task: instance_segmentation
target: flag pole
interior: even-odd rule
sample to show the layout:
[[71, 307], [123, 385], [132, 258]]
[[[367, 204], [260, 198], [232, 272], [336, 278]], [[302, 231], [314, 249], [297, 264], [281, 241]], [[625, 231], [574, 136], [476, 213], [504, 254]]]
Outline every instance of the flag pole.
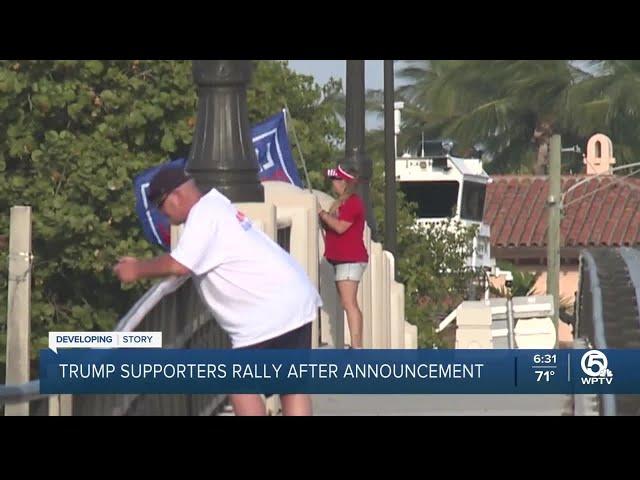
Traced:
[[[293, 122], [291, 120], [291, 131], [299, 153], [303, 167], [308, 188], [311, 194], [313, 191], [309, 177], [308, 172], [304, 158], [299, 141], [297, 135], [293, 126]], [[288, 132], [288, 126], [287, 117], [290, 113], [286, 101], [283, 109], [285, 122], [285, 127]]]

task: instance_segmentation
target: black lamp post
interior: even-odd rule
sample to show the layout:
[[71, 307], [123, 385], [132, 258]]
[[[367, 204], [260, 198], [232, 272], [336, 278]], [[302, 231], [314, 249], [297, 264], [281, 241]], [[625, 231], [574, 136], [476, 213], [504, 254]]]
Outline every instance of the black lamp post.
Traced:
[[372, 162], [365, 152], [365, 60], [347, 60], [346, 75], [346, 163], [355, 168], [360, 179], [357, 192], [361, 197], [366, 207], [367, 223], [371, 230], [372, 237], [377, 238], [377, 228], [370, 196], [370, 180], [372, 176]]
[[258, 175], [259, 169], [253, 147], [248, 117], [246, 89], [251, 77], [251, 62], [247, 60], [195, 60], [193, 64], [193, 77], [198, 90], [198, 112], [193, 141], [186, 169], [192, 175], [203, 192], [208, 192], [213, 186], [233, 202], [264, 202], [264, 191]]
[[395, 256], [397, 253], [397, 223], [396, 200], [396, 181], [395, 164], [397, 156], [394, 137], [395, 133], [394, 68], [393, 60], [384, 60], [384, 126], [385, 148], [385, 238], [384, 243], [385, 249]]

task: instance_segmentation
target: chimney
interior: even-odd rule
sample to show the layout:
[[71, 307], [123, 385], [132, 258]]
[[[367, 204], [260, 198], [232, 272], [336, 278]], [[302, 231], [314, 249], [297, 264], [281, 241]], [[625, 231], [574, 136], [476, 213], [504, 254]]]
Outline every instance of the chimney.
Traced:
[[613, 156], [613, 148], [611, 139], [603, 134], [594, 134], [589, 140], [587, 146], [587, 151], [584, 157], [583, 163], [586, 164], [586, 175], [608, 174], [612, 174], [612, 165], [617, 162]]

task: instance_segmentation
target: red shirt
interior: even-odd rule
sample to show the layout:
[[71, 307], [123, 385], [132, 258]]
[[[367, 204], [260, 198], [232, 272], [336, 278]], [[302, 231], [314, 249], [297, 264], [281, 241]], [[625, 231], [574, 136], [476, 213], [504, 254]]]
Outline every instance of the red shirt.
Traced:
[[363, 202], [358, 195], [353, 194], [337, 209], [337, 215], [339, 220], [343, 220], [352, 224], [344, 233], [340, 234], [328, 227], [326, 228], [325, 245], [325, 257], [331, 261], [357, 263], [364, 262], [368, 262], [368, 254], [363, 241], [365, 221], [365, 210]]

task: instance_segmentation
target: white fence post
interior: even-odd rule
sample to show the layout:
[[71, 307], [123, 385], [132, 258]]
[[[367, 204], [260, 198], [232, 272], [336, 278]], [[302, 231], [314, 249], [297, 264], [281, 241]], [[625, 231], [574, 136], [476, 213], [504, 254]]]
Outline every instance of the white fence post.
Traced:
[[[30, 328], [31, 258], [31, 206], [16, 206], [11, 208], [10, 223], [8, 286], [7, 325], [6, 369], [6, 384], [15, 385], [28, 382], [30, 378]], [[29, 402], [5, 406], [5, 416], [29, 416]]]

